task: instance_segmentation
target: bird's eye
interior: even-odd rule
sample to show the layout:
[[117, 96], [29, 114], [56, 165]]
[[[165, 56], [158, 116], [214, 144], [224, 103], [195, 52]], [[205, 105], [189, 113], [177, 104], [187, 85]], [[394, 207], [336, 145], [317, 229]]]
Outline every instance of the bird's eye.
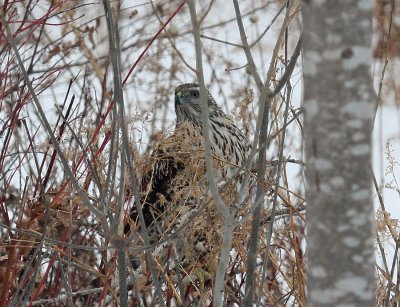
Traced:
[[200, 96], [199, 91], [198, 90], [194, 90], [192, 91], [191, 92], [191, 96], [196, 98]]

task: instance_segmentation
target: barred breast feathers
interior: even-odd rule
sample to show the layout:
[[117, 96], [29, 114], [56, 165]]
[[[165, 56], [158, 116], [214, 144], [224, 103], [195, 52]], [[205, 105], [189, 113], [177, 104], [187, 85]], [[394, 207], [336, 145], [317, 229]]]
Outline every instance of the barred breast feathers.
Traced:
[[[225, 175], [230, 178], [238, 171], [238, 167], [241, 167], [247, 158], [250, 147], [245, 136], [241, 131], [225, 113], [216, 105], [212, 104], [210, 107], [210, 141], [213, 154], [219, 159], [225, 162], [224, 171]], [[202, 131], [201, 110], [200, 105], [187, 105], [189, 106], [180, 107], [177, 111], [177, 124], [183, 121], [189, 121], [198, 127], [200, 135]]]

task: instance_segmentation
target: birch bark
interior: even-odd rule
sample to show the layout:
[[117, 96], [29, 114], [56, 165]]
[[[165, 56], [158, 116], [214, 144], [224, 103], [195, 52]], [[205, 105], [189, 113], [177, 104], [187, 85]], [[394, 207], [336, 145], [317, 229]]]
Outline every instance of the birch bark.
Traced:
[[307, 215], [308, 285], [308, 298], [309, 306], [375, 306], [375, 277], [373, 205], [371, 195], [371, 130], [375, 107], [375, 101], [370, 72], [371, 58], [371, 33], [372, 1], [362, 0], [355, 1], [339, 0], [309, 0], [303, 2], [304, 36], [304, 97], [305, 119], [305, 148], [307, 160], [307, 168], [306, 172], [307, 188], [306, 196], [308, 201]]

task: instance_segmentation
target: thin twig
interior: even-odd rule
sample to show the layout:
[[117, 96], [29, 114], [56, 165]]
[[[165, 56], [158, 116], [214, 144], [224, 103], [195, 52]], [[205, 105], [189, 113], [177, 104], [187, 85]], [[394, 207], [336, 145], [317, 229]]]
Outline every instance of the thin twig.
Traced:
[[175, 44], [172, 40], [171, 36], [168, 31], [167, 32], [166, 26], [161, 19], [158, 13], [157, 14], [157, 9], [155, 8], [154, 3], [152, 0], [150, 0], [151, 6], [152, 4], [153, 11], [156, 17], [161, 25], [163, 30], [164, 30], [166, 37], [170, 43], [171, 46], [178, 56], [186, 66], [188, 68], [193, 72], [196, 73], [196, 69], [191, 66], [186, 60]]
[[[288, 25], [291, 5], [287, 10], [277, 41], [274, 48], [270, 65], [267, 74], [267, 78], [261, 91], [259, 115], [256, 126], [256, 132], [250, 157], [255, 155], [256, 150], [257, 140], [259, 144], [265, 145], [265, 149], [260, 150], [258, 159], [257, 178], [256, 200], [263, 198], [265, 194], [264, 189], [264, 180], [266, 172], [266, 150], [268, 147], [268, 120], [271, 98], [268, 97], [269, 93], [268, 85], [272, 77], [276, 59], [281, 45], [281, 42]], [[261, 201], [256, 208], [255, 208], [251, 231], [248, 253], [247, 265], [247, 273], [244, 305], [248, 307], [253, 307], [253, 301], [255, 278], [255, 273], [257, 257], [258, 239], [260, 227], [261, 213]], [[233, 0], [235, 4], [238, 0]], [[240, 12], [238, 12], [239, 18], [240, 16]]]
[[204, 35], [200, 35], [201, 38], [209, 39], [210, 40], [225, 44], [241, 48], [243, 48], [243, 46], [238, 44], [233, 43], [221, 40], [214, 38]]
[[[264, 285], [267, 270], [269, 261], [269, 255], [271, 243], [274, 224], [275, 216], [277, 209], [277, 199], [278, 195], [277, 191], [279, 187], [279, 184], [284, 162], [283, 149], [284, 151], [285, 138], [287, 129], [284, 129], [282, 132], [281, 142], [279, 150], [279, 157], [278, 168], [275, 181], [275, 192], [273, 197], [272, 210], [271, 209], [269, 228], [267, 234], [267, 243], [265, 249], [264, 256], [264, 260], [262, 273], [261, 280], [261, 285]], [[291, 90], [291, 86], [289, 80], [287, 82], [286, 105], [284, 113], [284, 121], [283, 126], [287, 127]], [[261, 302], [261, 290], [258, 300], [257, 307], [260, 306]], [[287, 29], [286, 31], [286, 41], [287, 39]], [[288, 11], [290, 10], [288, 6]], [[288, 71], [288, 68], [285, 69]], [[300, 45], [298, 42], [298, 46]], [[287, 47], [287, 40], [286, 45]]]
[[70, 179], [74, 187], [82, 200], [83, 204], [89, 208], [90, 212], [94, 214], [98, 219], [102, 225], [103, 228], [108, 235], [109, 229], [106, 220], [104, 216], [96, 207], [92, 205], [88, 197], [85, 192], [83, 192], [72, 172], [72, 171], [64, 154], [57, 139], [52, 131], [51, 127], [41, 106], [23, 63], [8, 23], [5, 18], [4, 14], [2, 10], [0, 10], [0, 17], [3, 23], [5, 29], [6, 34], [6, 38], [13, 50], [20, 67], [22, 73], [24, 77], [24, 80], [28, 88], [34, 103], [39, 116], [40, 120], [45, 128], [60, 158], [62, 164], [64, 168], [66, 174]]
[[295, 49], [287, 67], [285, 67], [285, 71], [283, 76], [282, 76], [281, 80], [279, 80], [278, 84], [275, 88], [269, 95], [270, 98], [275, 97], [281, 90], [289, 80], [291, 76], [298, 58], [300, 54], [302, 45], [302, 36], [301, 36], [298, 41], [296, 45]]
[[266, 34], [273, 24], [284, 9], [286, 6], [286, 2], [280, 9], [277, 13], [273, 18], [270, 23], [263, 32], [254, 42], [250, 44], [250, 48], [254, 47], [263, 37]]
[[70, 296], [68, 294], [64, 295], [61, 295], [60, 297], [49, 299], [45, 299], [39, 300], [32, 302], [32, 306], [49, 305], [65, 302], [71, 297], [89, 295], [93, 294], [100, 293], [105, 290], [103, 289], [105, 288], [93, 288], [95, 289], [91, 289], [74, 292], [71, 293]]
[[228, 72], [229, 71], [239, 70], [247, 67], [248, 66], [247, 62], [245, 65], [239, 67], [231, 68], [227, 68], [224, 70]]
[[[42, 255], [42, 249], [45, 241], [47, 230], [48, 223], [49, 219], [49, 210], [46, 211], [45, 219], [43, 225], [43, 232], [38, 238], [39, 240], [38, 245], [35, 249], [30, 260], [26, 264], [26, 268], [31, 268], [24, 270], [23, 274], [18, 281], [20, 281], [17, 287], [17, 290], [22, 290], [17, 292], [19, 295], [14, 296], [12, 301], [9, 304], [9, 306], [20, 306], [20, 301], [24, 299], [24, 297], [29, 297], [33, 291], [33, 279], [29, 279], [28, 283], [26, 280], [32, 271], [35, 272], [31, 275], [36, 276], [43, 258]], [[33, 152], [34, 162], [37, 169], [39, 169], [39, 165], [32, 139], [25, 121], [23, 121], [24, 127]], [[40, 189], [40, 193], [45, 203], [46, 208], [49, 209], [50, 205], [48, 200], [44, 196], [44, 187], [41, 179], [39, 174], [38, 180]], [[5, 282], [7, 283], [7, 277], [4, 277]], [[7, 286], [2, 289], [6, 290]], [[1, 297], [4, 295], [0, 295]]]
[[244, 51], [248, 64], [250, 73], [254, 79], [258, 88], [261, 93], [263, 88], [263, 83], [260, 76], [258, 72], [253, 58], [251, 52], [250, 47], [248, 43], [245, 31], [238, 2], [237, 0], [233, 0], [237, 22], [242, 42], [242, 47]]

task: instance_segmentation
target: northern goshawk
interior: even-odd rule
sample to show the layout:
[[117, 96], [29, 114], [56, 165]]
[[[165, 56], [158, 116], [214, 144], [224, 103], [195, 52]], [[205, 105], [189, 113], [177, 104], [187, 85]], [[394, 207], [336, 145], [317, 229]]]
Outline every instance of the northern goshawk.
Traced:
[[[168, 138], [153, 151], [149, 168], [143, 172], [141, 183], [142, 198], [141, 199], [142, 209], [145, 219], [146, 227], [151, 228], [161, 222], [166, 210], [186, 196], [180, 195], [180, 200], [176, 197], [178, 188], [182, 190], [185, 186], [190, 186], [190, 181], [201, 180], [198, 176], [190, 177], [194, 173], [198, 171], [192, 166], [204, 156], [200, 92], [198, 84], [194, 83], [187, 83], [178, 86], [175, 90], [175, 102], [176, 124], [174, 135]], [[209, 110], [210, 140], [214, 163], [219, 181], [227, 181], [237, 174], [247, 158], [250, 150], [248, 140], [241, 131], [216, 103], [211, 94], [207, 90], [207, 102]], [[131, 219], [137, 221], [137, 213], [135, 205], [131, 212]], [[180, 175], [185, 172], [189, 173], [184, 181]], [[196, 155], [201, 156], [196, 159]], [[204, 166], [204, 159], [202, 165]]]

